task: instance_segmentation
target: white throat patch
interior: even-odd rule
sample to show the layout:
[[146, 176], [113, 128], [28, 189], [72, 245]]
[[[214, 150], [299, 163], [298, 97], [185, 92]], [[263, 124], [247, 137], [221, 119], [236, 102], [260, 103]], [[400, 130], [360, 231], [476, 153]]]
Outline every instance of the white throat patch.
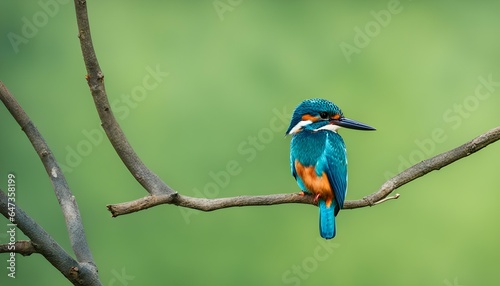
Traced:
[[326, 125], [314, 130], [314, 131], [323, 130], [329, 130], [334, 132], [338, 132], [337, 131], [340, 127], [340, 126], [332, 124], [327, 124], [329, 125]]

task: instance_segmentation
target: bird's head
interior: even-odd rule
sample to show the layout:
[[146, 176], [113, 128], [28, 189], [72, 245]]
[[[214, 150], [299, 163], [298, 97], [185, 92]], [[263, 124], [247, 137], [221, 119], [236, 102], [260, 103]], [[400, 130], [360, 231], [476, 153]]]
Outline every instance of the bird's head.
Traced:
[[374, 130], [376, 129], [370, 126], [345, 117], [339, 107], [330, 101], [323, 99], [309, 99], [303, 101], [295, 108], [290, 125], [285, 134], [294, 134], [302, 130], [308, 130], [315, 131], [324, 129], [336, 132], [336, 130], [342, 127], [359, 130]]

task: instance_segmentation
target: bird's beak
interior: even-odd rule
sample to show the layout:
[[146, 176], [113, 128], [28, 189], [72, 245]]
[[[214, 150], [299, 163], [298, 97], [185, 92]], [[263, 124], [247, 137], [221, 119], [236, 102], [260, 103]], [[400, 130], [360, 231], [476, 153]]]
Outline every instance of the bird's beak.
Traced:
[[351, 129], [368, 131], [369, 130], [376, 130], [375, 128], [360, 122], [350, 119], [343, 117], [342, 117], [338, 119], [334, 119], [330, 120], [330, 123], [339, 126]]

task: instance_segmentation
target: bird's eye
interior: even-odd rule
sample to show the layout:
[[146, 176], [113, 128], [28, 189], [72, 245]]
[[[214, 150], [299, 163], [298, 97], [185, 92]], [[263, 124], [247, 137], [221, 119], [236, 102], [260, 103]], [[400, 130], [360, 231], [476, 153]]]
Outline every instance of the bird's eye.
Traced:
[[326, 112], [320, 112], [319, 114], [322, 119], [327, 119], [328, 117], [328, 113]]

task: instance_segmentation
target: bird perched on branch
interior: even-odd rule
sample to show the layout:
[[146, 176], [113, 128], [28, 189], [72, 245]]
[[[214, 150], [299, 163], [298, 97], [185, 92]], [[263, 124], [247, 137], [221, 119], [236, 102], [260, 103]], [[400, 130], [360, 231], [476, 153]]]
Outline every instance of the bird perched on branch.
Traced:
[[321, 237], [328, 239], [335, 237], [336, 232], [335, 217], [343, 206], [347, 190], [347, 165], [346, 148], [342, 138], [336, 131], [341, 127], [359, 130], [376, 130], [372, 127], [344, 117], [342, 111], [333, 103], [324, 99], [309, 99], [300, 103], [295, 109], [288, 129], [285, 133], [292, 135], [290, 150], [290, 157], [291, 171], [303, 193], [312, 194], [319, 205], [320, 215], [319, 224]]

